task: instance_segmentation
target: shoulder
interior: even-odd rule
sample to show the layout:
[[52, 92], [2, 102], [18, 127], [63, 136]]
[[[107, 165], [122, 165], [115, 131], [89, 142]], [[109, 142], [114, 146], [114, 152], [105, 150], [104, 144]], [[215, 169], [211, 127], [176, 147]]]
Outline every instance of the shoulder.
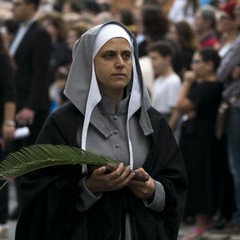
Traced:
[[81, 115], [80, 111], [70, 102], [66, 102], [66, 103], [59, 107], [56, 111], [51, 114], [51, 117], [54, 119], [60, 119], [65, 121], [69, 121], [72, 120], [76, 117], [80, 117]]
[[150, 107], [148, 110], [148, 112], [149, 118], [153, 128], [155, 128], [155, 126], [159, 127], [160, 126], [159, 124], [163, 123], [165, 126], [165, 122], [167, 124], [165, 119], [163, 115], [157, 110], [153, 107]]
[[60, 107], [54, 112], [50, 115], [38, 138], [38, 143], [44, 143], [48, 142], [56, 144], [60, 144], [61, 143], [75, 146], [76, 144], [76, 138], [79, 126], [82, 124], [83, 118], [80, 112], [74, 107], [72, 103], [69, 102]]
[[181, 80], [179, 76], [175, 73], [174, 73], [170, 75], [168, 79], [169, 80], [169, 84], [175, 84], [173, 85], [177, 84], [177, 85], [181, 84]]
[[46, 38], [47, 39], [50, 41], [51, 41], [49, 33], [41, 26], [39, 22], [35, 21], [36, 22], [33, 22], [28, 31], [36, 38], [40, 38], [39, 37], [42, 39]]

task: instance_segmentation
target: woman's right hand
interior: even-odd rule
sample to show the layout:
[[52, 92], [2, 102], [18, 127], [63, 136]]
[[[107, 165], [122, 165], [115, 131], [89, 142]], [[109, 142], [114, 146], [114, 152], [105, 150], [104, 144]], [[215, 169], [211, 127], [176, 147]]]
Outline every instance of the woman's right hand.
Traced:
[[135, 174], [130, 168], [130, 166], [124, 166], [121, 162], [118, 167], [117, 167], [115, 171], [106, 174], [106, 167], [104, 166], [97, 169], [92, 172], [91, 176], [86, 179], [85, 182], [87, 188], [93, 193], [115, 191], [123, 188], [130, 183], [133, 178]]

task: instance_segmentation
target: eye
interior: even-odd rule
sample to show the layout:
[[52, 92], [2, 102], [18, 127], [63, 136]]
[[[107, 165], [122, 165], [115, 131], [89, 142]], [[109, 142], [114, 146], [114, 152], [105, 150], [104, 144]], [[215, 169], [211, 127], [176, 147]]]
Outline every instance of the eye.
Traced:
[[113, 59], [115, 57], [115, 53], [113, 52], [107, 52], [103, 54], [103, 58], [108, 59], [106, 60]]
[[124, 60], [128, 60], [131, 59], [131, 52], [129, 51], [125, 51], [124, 53], [123, 51], [122, 57]]

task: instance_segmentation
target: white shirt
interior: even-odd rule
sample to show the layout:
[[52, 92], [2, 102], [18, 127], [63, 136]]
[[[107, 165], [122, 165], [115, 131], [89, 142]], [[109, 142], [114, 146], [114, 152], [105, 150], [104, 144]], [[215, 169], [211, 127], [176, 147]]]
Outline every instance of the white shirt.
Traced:
[[220, 57], [223, 58], [229, 51], [233, 46], [233, 41], [232, 43], [228, 43], [223, 46], [218, 52]]
[[169, 19], [173, 22], [175, 22], [182, 21], [182, 20], [186, 21], [191, 24], [193, 23], [194, 19], [194, 11], [192, 6], [190, 4], [188, 7], [185, 14], [185, 6], [187, 5], [187, 1], [185, 0], [175, 0], [173, 3], [171, 8], [168, 14]]
[[166, 77], [159, 77], [155, 80], [153, 84], [152, 95], [152, 106], [162, 113], [169, 114], [171, 113], [171, 108], [175, 107], [177, 102], [177, 100], [181, 87], [181, 80], [179, 76], [175, 73], [172, 74]]

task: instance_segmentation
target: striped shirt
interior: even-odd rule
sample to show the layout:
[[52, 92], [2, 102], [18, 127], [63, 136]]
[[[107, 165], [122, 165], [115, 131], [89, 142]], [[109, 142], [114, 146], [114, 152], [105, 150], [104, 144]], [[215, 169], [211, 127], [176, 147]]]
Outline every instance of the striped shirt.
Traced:
[[232, 48], [222, 60], [220, 65], [217, 71], [218, 80], [224, 83], [225, 84], [225, 88], [223, 92], [223, 99], [229, 102], [231, 98], [237, 98], [237, 99], [234, 104], [234, 106], [239, 106], [240, 108], [240, 76], [237, 77], [237, 79], [232, 80], [231, 75], [231, 73], [234, 67], [240, 65], [240, 36], [238, 36], [238, 37], [233, 44]]

